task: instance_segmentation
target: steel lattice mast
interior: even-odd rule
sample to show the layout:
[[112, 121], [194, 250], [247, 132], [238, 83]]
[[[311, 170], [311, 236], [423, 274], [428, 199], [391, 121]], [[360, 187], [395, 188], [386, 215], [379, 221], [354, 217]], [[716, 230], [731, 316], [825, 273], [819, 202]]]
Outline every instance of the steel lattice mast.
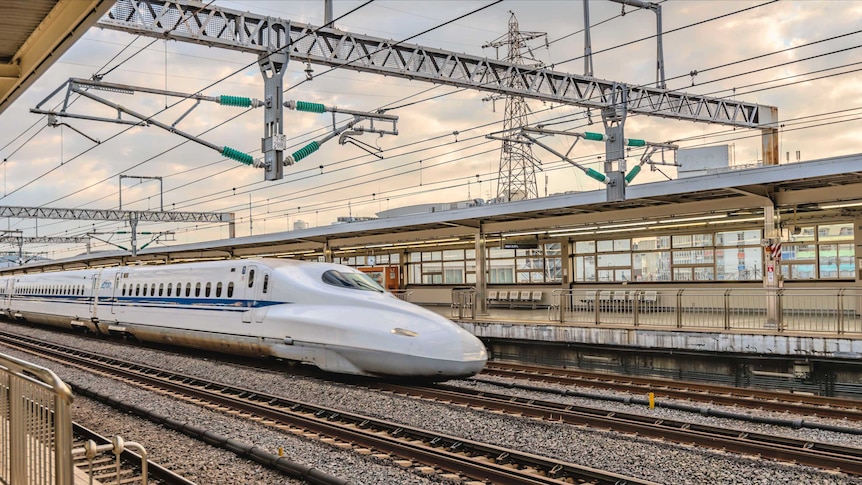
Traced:
[[[540, 162], [533, 156], [531, 144], [506, 139], [502, 143], [499, 165], [497, 199], [501, 201], [522, 200], [539, 197], [536, 179], [536, 167]], [[512, 65], [521, 66], [525, 64], [522, 49], [526, 49], [526, 41], [545, 35], [544, 33], [528, 32], [520, 32], [518, 22], [513, 12], [510, 12], [507, 34], [502, 38], [487, 44], [482, 47], [493, 47], [508, 46], [508, 52], [505, 61]], [[505, 99], [503, 130], [507, 132], [528, 125], [528, 106], [523, 96], [507, 95]], [[522, 91], [527, 89], [523, 78], [519, 76], [509, 77], [508, 87], [516, 91]]]

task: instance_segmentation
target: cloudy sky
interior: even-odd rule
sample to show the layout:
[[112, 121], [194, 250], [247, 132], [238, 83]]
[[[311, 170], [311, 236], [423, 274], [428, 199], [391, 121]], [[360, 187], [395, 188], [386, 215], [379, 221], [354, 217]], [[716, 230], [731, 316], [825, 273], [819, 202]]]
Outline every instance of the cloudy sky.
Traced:
[[[47, 127], [44, 117], [28, 112], [68, 78], [105, 74], [105, 81], [191, 93], [263, 98], [263, 81], [253, 55], [93, 28], [0, 117], [0, 155], [4, 160], [2, 205], [80, 208], [118, 208], [120, 175], [163, 178], [165, 210], [236, 212], [238, 236], [286, 231], [299, 219], [313, 226], [330, 224], [339, 216], [371, 216], [382, 210], [413, 204], [496, 197], [500, 144], [484, 136], [501, 129], [505, 100], [488, 101], [489, 94], [391, 77], [384, 77], [313, 65], [315, 79], [305, 83], [304, 63], [291, 61], [285, 78], [286, 98], [367, 111], [388, 107], [399, 118], [397, 136], [365, 135], [358, 140], [380, 148], [381, 159], [352, 145], [333, 141], [286, 171], [284, 181], [264, 182], [262, 171], [225, 159], [218, 152], [159, 129], [68, 119], [64, 122], [102, 143], [98, 145], [68, 127]], [[775, 1], [670, 0], [663, 2], [664, 58], [668, 89], [777, 106], [782, 125], [780, 137], [781, 163], [813, 160], [862, 152], [862, 78], [860, 64], [862, 1]], [[335, 1], [335, 18], [359, 8], [335, 22], [339, 29], [400, 41], [433, 28], [410, 43], [482, 56], [505, 56], [506, 50], [480, 47], [505, 35], [512, 11], [522, 31], [547, 33], [530, 42], [527, 55], [559, 71], [584, 74], [583, 2], [579, 1], [374, 1]], [[595, 77], [632, 84], [654, 85], [656, 72], [655, 14], [603, 0], [589, 2]], [[760, 132], [644, 116], [629, 116], [625, 135], [655, 142], [673, 142], [684, 148], [728, 145], [736, 166], [760, 163]], [[176, 125], [219, 146], [227, 145], [259, 157], [264, 113], [202, 103]], [[539, 195], [600, 189], [600, 185], [550, 153], [533, 148], [542, 165], [537, 177]], [[528, 100], [530, 124], [551, 123], [559, 130], [603, 132], [599, 114], [576, 107]], [[4, 229], [21, 229], [25, 235], [78, 235], [95, 230], [114, 243], [128, 246], [127, 227], [107, 223], [9, 220]], [[323, 1], [215, 1], [215, 5], [316, 25], [323, 24]], [[132, 96], [99, 92], [104, 97], [171, 125], [192, 106], [192, 102], [139, 93]], [[292, 151], [329, 132], [332, 117], [285, 110], [285, 129]], [[141, 225], [139, 231], [174, 231], [168, 238], [182, 244], [228, 237], [225, 226]], [[159, 209], [159, 182], [122, 181], [123, 209]], [[587, 166], [602, 171], [603, 143], [579, 142], [570, 155]], [[83, 247], [32, 245], [25, 250], [56, 258], [82, 253]], [[81, 98], [68, 111], [81, 114], [115, 116], [110, 110]], [[648, 183], [677, 177], [674, 167], [661, 167], [664, 173], [645, 171], [635, 183]], [[554, 149], [565, 152], [573, 140], [557, 137], [545, 139]], [[43, 105], [52, 108], [63, 99], [55, 96]], [[484, 7], [488, 7], [437, 29], [434, 28]], [[632, 151], [628, 166], [636, 163], [640, 154]], [[93, 250], [114, 248], [95, 242]]]

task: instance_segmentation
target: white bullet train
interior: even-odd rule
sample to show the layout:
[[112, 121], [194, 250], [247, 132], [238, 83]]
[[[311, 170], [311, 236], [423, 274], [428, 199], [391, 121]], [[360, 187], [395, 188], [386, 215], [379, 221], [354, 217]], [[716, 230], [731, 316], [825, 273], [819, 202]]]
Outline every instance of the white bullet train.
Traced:
[[483, 369], [488, 355], [481, 341], [449, 320], [423, 308], [396, 298], [359, 270], [335, 264], [275, 259], [253, 259], [152, 266], [121, 267], [0, 277], [0, 301], [8, 318], [83, 330], [99, 334], [120, 334], [140, 340], [249, 356], [271, 357], [308, 363], [328, 372], [378, 377], [415, 377], [441, 380], [475, 375]]

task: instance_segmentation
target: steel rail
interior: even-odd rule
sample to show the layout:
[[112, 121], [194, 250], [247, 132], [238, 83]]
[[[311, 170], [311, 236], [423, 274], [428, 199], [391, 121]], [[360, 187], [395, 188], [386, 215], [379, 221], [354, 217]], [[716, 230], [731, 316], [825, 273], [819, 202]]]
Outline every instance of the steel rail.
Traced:
[[299, 427], [362, 447], [381, 451], [475, 479], [502, 485], [586, 483], [598, 485], [658, 485], [653, 482], [473, 441], [364, 416], [262, 393], [146, 365], [53, 344], [22, 336], [0, 333], [0, 342], [42, 355], [48, 352], [55, 354], [51, 358], [77, 365], [91, 372], [104, 372], [193, 399], [231, 408], [278, 423]]
[[702, 446], [808, 465], [813, 467], [831, 469], [854, 475], [862, 475], [862, 449], [812, 441], [764, 434], [662, 418], [525, 398], [519, 398], [510, 395], [438, 385], [433, 387], [390, 383], [377, 383], [370, 387], [382, 390], [432, 399], [440, 400], [576, 425], [585, 425], [627, 433], [632, 433], [684, 443], [694, 443]]
[[774, 411], [857, 421], [862, 421], [862, 401], [821, 396], [816, 396], [698, 383], [674, 381], [663, 379], [596, 373], [577, 370], [552, 368], [515, 364], [489, 363], [483, 371], [484, 375], [525, 379], [550, 383], [591, 387], [643, 394], [653, 392], [655, 396], [733, 406], [762, 409]]

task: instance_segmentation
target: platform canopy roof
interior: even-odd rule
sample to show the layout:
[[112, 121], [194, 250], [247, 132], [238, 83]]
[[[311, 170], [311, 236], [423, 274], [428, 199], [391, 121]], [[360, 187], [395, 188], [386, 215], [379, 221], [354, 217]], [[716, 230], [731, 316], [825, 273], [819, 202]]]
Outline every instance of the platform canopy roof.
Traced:
[[73, 44], [113, 6], [114, 0], [1, 0], [0, 5], [0, 114], [55, 62]]
[[[752, 215], [763, 214], [763, 207], [775, 206], [784, 221], [800, 226], [816, 224], [829, 220], [851, 220], [862, 216], [862, 154], [814, 161], [763, 167], [631, 186], [626, 201], [606, 202], [604, 191], [579, 192], [529, 200], [333, 225], [270, 234], [179, 245], [147, 248], [134, 257], [127, 251], [110, 251], [1, 269], [0, 273], [38, 272], [91, 267], [233, 258], [268, 257], [297, 257], [327, 249], [339, 254], [374, 252], [378, 254], [420, 248], [431, 250], [461, 245], [471, 247], [480, 227], [488, 238], [517, 238], [519, 234], [528, 233], [538, 240], [559, 240], [566, 230], [577, 230], [586, 226], [630, 225], [645, 221], [662, 221], [654, 227], [663, 233], [688, 229], [671, 229], [676, 221], [722, 217], [721, 228], [758, 226]], [[853, 207], [838, 207], [849, 201], [859, 202]], [[618, 237], [633, 237], [629, 232]]]

